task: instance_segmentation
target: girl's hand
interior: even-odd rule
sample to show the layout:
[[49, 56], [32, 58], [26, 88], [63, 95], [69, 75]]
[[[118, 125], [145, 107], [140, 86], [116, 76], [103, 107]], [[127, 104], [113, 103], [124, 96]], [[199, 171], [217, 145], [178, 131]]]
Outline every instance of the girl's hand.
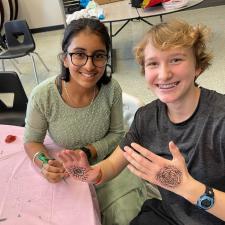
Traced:
[[182, 195], [182, 193], [187, 187], [188, 182], [191, 182], [193, 179], [188, 172], [186, 167], [185, 160], [181, 154], [177, 146], [171, 141], [169, 144], [169, 148], [173, 156], [173, 160], [171, 161], [163, 158], [157, 155], [137, 144], [132, 142], [131, 146], [136, 150], [142, 154], [137, 153], [129, 147], [127, 145], [124, 149], [125, 151], [124, 155], [128, 161], [136, 167], [135, 169], [132, 165], [127, 165], [131, 172], [135, 174], [141, 178], [164, 188], [173, 192], [177, 194]]
[[101, 170], [99, 166], [95, 166], [93, 169], [89, 164], [86, 154], [82, 151], [76, 152], [78, 151], [64, 150], [63, 149], [62, 153], [58, 153], [57, 155], [61, 160], [62, 161], [65, 168], [68, 173], [73, 179], [85, 182], [91, 183], [95, 183], [98, 179], [100, 174], [100, 170]]
[[41, 172], [46, 179], [47, 179], [49, 183], [56, 183], [62, 181], [61, 177], [62, 178], [63, 177], [65, 178], [69, 176], [67, 172], [65, 172], [65, 168], [63, 166], [62, 162], [55, 160], [49, 160], [48, 164], [44, 163], [41, 169]]

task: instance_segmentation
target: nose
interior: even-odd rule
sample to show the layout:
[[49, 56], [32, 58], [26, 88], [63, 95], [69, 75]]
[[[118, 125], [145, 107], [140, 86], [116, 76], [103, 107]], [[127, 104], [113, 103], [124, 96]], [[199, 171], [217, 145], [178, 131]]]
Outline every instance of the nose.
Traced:
[[89, 56], [85, 65], [82, 67], [85, 67], [86, 70], [89, 71], [93, 70], [95, 67], [93, 64], [91, 56], [90, 58]]
[[160, 69], [159, 67], [158, 77], [159, 79], [165, 81], [169, 80], [172, 76], [172, 72], [170, 68], [167, 64], [161, 64]]

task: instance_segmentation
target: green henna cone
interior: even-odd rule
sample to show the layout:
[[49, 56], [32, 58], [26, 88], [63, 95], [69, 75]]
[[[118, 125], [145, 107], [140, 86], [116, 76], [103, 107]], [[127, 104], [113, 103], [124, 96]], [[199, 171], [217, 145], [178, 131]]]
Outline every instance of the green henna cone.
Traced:
[[[38, 159], [40, 159], [42, 161], [47, 164], [50, 164], [48, 163], [49, 161], [50, 160], [56, 160], [53, 158], [47, 158], [43, 152], [42, 154], [38, 155]], [[68, 184], [66, 180], [64, 179], [66, 178], [61, 178], [64, 182]]]

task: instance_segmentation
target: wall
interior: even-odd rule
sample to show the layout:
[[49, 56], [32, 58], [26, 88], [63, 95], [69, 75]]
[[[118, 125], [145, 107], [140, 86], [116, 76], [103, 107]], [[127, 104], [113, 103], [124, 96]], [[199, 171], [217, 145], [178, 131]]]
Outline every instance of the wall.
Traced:
[[30, 29], [41, 28], [60, 25], [63, 25], [63, 19], [59, 2], [58, 0], [18, 0], [18, 8], [19, 6], [18, 14], [18, 18], [16, 19], [24, 19], [26, 20], [28, 24]]

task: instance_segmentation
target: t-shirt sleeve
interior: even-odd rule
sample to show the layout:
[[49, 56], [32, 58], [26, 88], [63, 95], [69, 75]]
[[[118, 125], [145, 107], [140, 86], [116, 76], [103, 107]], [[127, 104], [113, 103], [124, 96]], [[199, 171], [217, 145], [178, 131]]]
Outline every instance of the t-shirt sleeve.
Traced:
[[136, 142], [134, 143], [140, 144], [140, 141], [139, 134], [137, 126], [139, 119], [138, 119], [140, 114], [140, 110], [136, 110], [138, 111], [135, 113], [134, 119], [129, 130], [126, 134], [122, 141], [121, 141], [119, 145], [122, 150], [124, 151], [124, 147], [127, 146], [131, 147], [131, 143]]

